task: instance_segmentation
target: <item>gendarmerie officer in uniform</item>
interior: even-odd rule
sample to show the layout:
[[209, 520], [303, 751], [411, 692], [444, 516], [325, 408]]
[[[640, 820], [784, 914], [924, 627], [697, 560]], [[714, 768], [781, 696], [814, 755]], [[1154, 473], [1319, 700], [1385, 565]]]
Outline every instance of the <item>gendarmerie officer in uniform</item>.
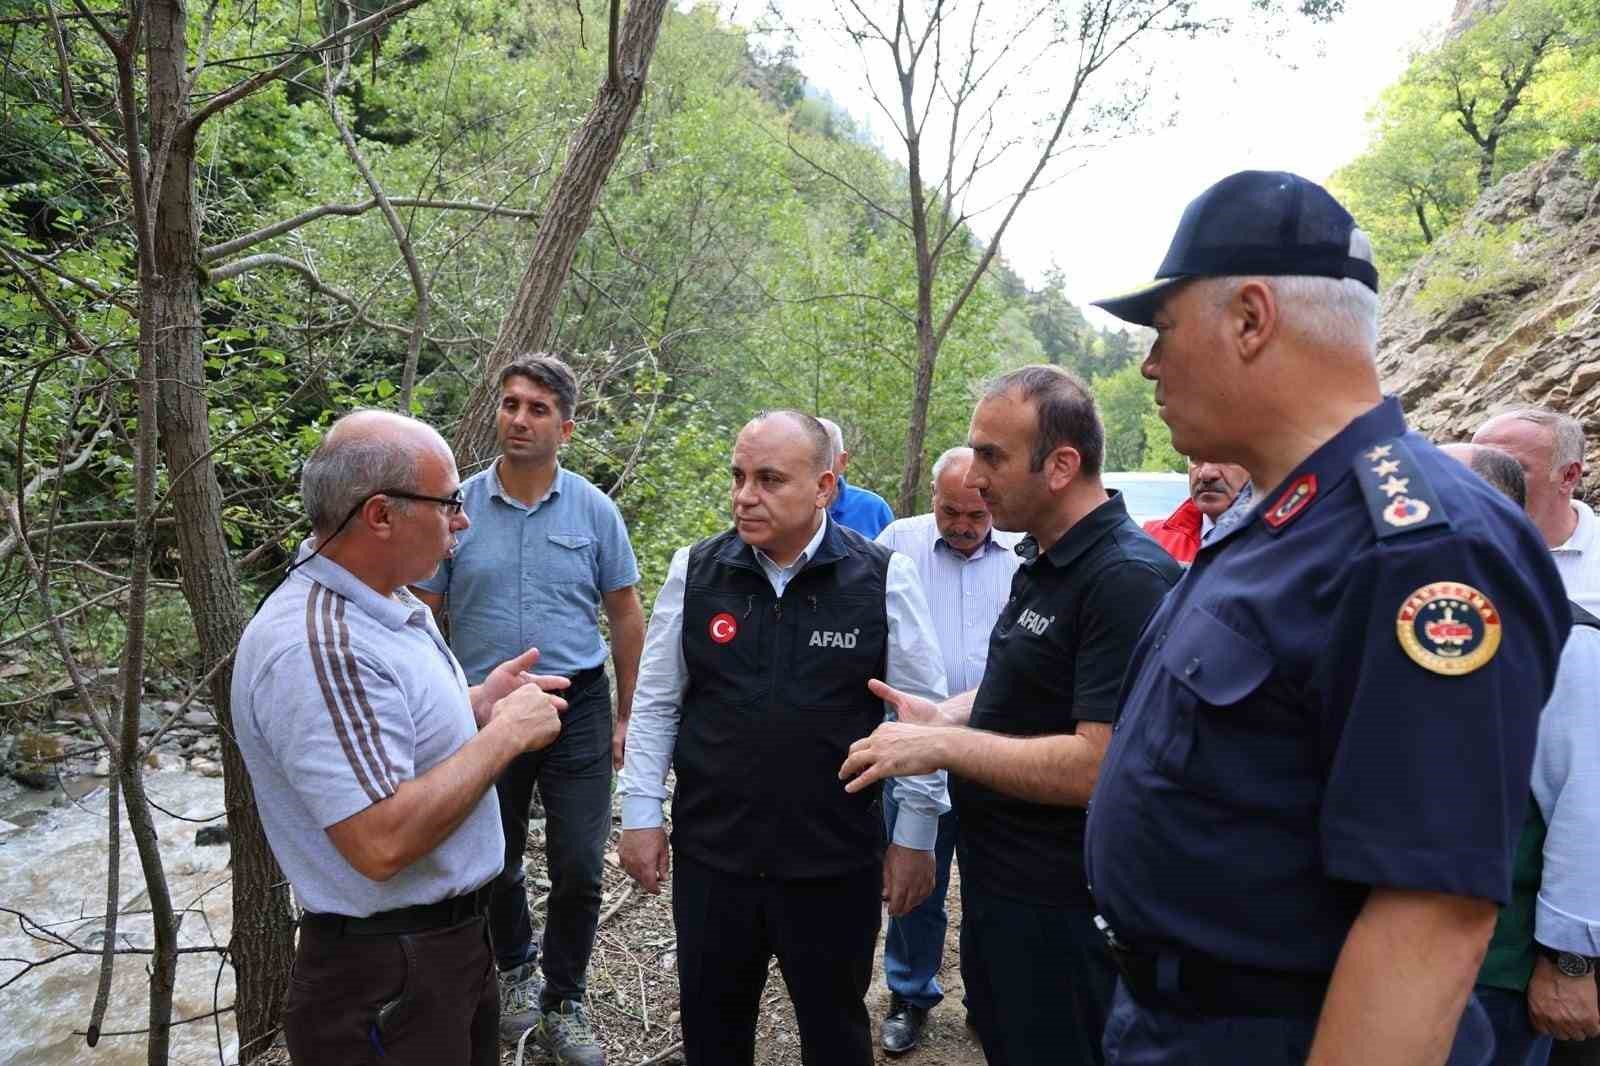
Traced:
[[1325, 189], [1289, 173], [1241, 172], [1214, 185], [1188, 206], [1153, 287], [1099, 306], [1159, 333], [1144, 366], [1178, 451], [1244, 465], [1259, 490], [1252, 506], [1230, 510], [1146, 628], [1124, 684], [1121, 713], [1090, 808], [1086, 843], [1088, 880], [1123, 973], [1104, 1041], [1109, 1066], [1181, 1063], [1424, 1065], [1482, 1060], [1451, 1049], [1478, 1047], [1488, 1020], [1468, 997], [1500, 904], [1509, 897], [1512, 850], [1524, 811], [1539, 708], [1548, 698], [1570, 619], [1559, 578], [1531, 524], [1498, 493], [1407, 428], [1397, 401], [1382, 397], [1374, 364], [1377, 278], [1366, 237]]

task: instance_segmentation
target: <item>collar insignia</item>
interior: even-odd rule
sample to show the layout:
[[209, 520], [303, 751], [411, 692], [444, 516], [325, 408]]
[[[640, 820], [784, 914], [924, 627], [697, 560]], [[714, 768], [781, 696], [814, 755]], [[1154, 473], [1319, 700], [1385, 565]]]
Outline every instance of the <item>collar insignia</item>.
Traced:
[[1268, 510], [1263, 515], [1264, 522], [1274, 530], [1280, 529], [1304, 510], [1317, 495], [1317, 477], [1308, 473], [1296, 479]]

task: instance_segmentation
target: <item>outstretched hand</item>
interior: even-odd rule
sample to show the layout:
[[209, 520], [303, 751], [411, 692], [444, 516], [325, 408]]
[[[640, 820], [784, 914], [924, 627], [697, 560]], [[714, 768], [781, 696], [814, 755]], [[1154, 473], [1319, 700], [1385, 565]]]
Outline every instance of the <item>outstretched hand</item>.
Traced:
[[886, 722], [877, 727], [870, 735], [855, 742], [839, 772], [840, 779], [846, 781], [845, 790], [850, 793], [858, 792], [874, 783], [889, 778], [929, 773], [945, 767], [944, 740], [951, 731], [947, 727]]
[[901, 691], [874, 677], [867, 682], [867, 687], [872, 694], [887, 703], [894, 711], [897, 719], [901, 722], [916, 724], [942, 724], [938, 706], [933, 701]]
[[553, 675], [535, 675], [528, 672], [538, 660], [540, 654], [537, 648], [532, 647], [523, 653], [497, 665], [477, 688], [473, 702], [475, 715], [481, 728], [490, 719], [494, 705], [507, 696], [526, 685], [534, 684], [547, 693], [559, 692], [570, 685], [569, 679]]

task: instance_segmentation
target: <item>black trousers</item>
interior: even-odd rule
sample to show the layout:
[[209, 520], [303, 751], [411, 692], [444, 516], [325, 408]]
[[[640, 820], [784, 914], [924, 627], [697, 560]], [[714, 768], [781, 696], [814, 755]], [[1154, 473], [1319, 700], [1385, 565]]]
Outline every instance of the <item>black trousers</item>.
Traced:
[[[611, 823], [611, 700], [604, 670], [581, 673], [564, 695], [569, 703], [558, 739], [548, 748], [516, 756], [495, 782], [507, 850], [502, 871], [493, 883], [488, 915], [498, 967], [505, 971], [541, 956], [545, 982], [541, 1008], [553, 1009], [563, 1000], [583, 1001], [586, 973], [595, 939], [603, 891], [603, 857]], [[537, 783], [544, 804], [547, 871], [551, 884], [542, 943], [535, 945], [523, 867], [532, 792]]]
[[381, 1063], [390, 1066], [439, 1066], [446, 1063], [493, 1066], [499, 1062], [497, 986], [483, 917], [471, 917], [454, 926], [418, 933], [373, 936], [345, 934], [309, 923], [302, 925], [285, 1010], [284, 1028], [291, 1061], [298, 1066], [347, 1066], [358, 1063]]
[[678, 944], [681, 1020], [687, 1066], [749, 1066], [753, 1062], [756, 1021], [770, 959], [775, 955], [796, 1011], [803, 1061], [810, 1066], [869, 1066], [873, 1061], [871, 1030], [865, 1004], [881, 917], [881, 871], [876, 865], [839, 877], [802, 879], [761, 879], [722, 872], [674, 852], [672, 896]]
[[964, 884], [962, 894], [961, 965], [968, 1005], [989, 1066], [1102, 1066], [1101, 1040], [1116, 984], [1115, 968], [1093, 923], [1093, 906], [1038, 906], [1007, 899]]

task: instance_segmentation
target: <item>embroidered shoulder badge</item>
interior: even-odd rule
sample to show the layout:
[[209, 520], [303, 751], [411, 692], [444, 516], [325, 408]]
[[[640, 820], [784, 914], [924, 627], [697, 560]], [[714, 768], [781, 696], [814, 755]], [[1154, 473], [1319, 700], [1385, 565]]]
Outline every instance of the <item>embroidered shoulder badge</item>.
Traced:
[[1436, 582], [1421, 587], [1405, 599], [1398, 613], [1396, 623], [1399, 642], [1408, 657], [1426, 670], [1448, 676], [1457, 676], [1471, 673], [1491, 660], [1497, 652], [1501, 639], [1501, 619], [1492, 602], [1475, 587], [1455, 582]]
[[1378, 538], [1382, 539], [1413, 530], [1450, 524], [1442, 506], [1402, 438], [1397, 437], [1357, 453], [1354, 468]]

